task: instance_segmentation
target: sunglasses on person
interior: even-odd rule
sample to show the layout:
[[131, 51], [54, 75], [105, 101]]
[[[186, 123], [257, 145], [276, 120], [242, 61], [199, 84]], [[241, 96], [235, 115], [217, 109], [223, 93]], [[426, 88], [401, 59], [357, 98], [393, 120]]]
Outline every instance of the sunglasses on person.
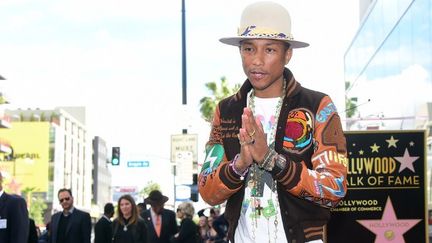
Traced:
[[70, 197], [66, 197], [66, 198], [59, 199], [60, 204], [61, 203], [65, 201], [69, 201], [70, 199]]

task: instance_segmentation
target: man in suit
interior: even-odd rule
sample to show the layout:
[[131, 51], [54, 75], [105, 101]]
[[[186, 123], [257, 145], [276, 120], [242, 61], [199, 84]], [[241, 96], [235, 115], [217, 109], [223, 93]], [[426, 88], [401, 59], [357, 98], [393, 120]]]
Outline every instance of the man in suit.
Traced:
[[72, 193], [70, 189], [63, 188], [58, 191], [58, 198], [61, 205], [63, 209], [63, 211], [54, 214], [51, 219], [51, 243], [90, 243], [91, 237], [91, 221], [89, 213], [82, 211], [78, 209], [73, 206], [73, 198]]
[[174, 236], [178, 232], [178, 228], [176, 220], [176, 215], [173, 210], [169, 210], [164, 208], [164, 204], [168, 201], [168, 197], [164, 196], [159, 190], [155, 190], [150, 192], [149, 196], [144, 200], [145, 203], [151, 206], [149, 210], [145, 210], [145, 211], [141, 213], [141, 217], [146, 221], [147, 227], [148, 243], [163, 243], [170, 242], [170, 238]]
[[112, 203], [106, 203], [104, 207], [104, 214], [98, 221], [95, 225], [94, 230], [95, 235], [95, 239], [94, 243], [111, 243], [112, 241], [112, 231], [111, 222], [112, 224], [111, 218], [113, 217], [114, 213], [114, 207]]
[[29, 220], [27, 208], [25, 200], [21, 197], [17, 195], [12, 195], [8, 194], [4, 191], [2, 186], [3, 180], [2, 175], [0, 171], [0, 243], [27, 243], [28, 239], [29, 227]]

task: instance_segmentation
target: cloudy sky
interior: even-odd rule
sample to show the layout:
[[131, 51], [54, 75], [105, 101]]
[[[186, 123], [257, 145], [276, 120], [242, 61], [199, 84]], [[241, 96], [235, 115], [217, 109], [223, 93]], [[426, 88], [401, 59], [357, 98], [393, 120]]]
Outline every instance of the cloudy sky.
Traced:
[[[106, 140], [109, 146], [122, 146], [122, 155], [138, 158], [152, 156], [163, 159], [169, 158], [171, 134], [180, 134], [185, 126], [190, 133], [198, 133], [200, 149], [208, 137], [208, 125], [200, 119], [198, 100], [209, 94], [204, 87], [205, 82], [218, 81], [224, 75], [232, 85], [243, 82], [244, 78], [237, 48], [219, 43], [218, 38], [235, 35], [242, 9], [253, 0], [222, 0], [216, 1], [186, 0], [187, 48], [188, 108], [181, 107], [181, 1], [167, 0], [150, 1], [126, 0], [42, 0], [38, 1], [22, 0], [1, 0], [0, 5], [0, 74], [8, 79], [1, 84], [2, 90], [13, 103], [8, 108], [51, 108], [59, 106], [86, 106], [88, 131], [91, 136], [100, 136]], [[293, 58], [288, 66], [303, 86], [329, 93], [342, 112], [344, 95], [343, 56], [358, 26], [358, 1], [331, 0], [327, 1], [307, 0], [281, 0], [291, 14], [294, 39], [311, 43], [309, 48], [295, 50]]]

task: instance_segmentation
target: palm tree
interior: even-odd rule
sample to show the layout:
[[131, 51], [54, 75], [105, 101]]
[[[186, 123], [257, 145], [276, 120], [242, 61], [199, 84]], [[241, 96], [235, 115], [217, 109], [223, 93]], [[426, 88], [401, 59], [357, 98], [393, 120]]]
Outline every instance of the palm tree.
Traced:
[[205, 85], [212, 95], [201, 98], [200, 103], [200, 111], [204, 119], [208, 122], [212, 122], [214, 112], [218, 103], [223, 99], [231, 95], [239, 90], [241, 84], [237, 84], [233, 87], [229, 87], [227, 81], [225, 77], [221, 77], [221, 81], [220, 86], [215, 82], [209, 82], [205, 84]]
[[[353, 117], [356, 114], [357, 110], [357, 101], [358, 101], [357, 97], [348, 97], [346, 94], [345, 96], [345, 107], [346, 117], [349, 118]], [[345, 95], [350, 88], [351, 90], [351, 83], [348, 81], [346, 81], [345, 84]]]

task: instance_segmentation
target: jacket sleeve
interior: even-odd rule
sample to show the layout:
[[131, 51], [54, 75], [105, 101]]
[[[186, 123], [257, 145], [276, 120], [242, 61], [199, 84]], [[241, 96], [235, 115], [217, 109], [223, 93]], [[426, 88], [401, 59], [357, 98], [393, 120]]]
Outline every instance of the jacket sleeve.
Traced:
[[347, 190], [347, 158], [346, 143], [341, 124], [340, 118], [330, 97], [325, 96], [321, 101], [314, 120], [313, 131], [313, 141], [314, 151], [309, 161], [312, 165], [312, 169], [307, 167], [305, 161], [299, 163], [291, 162], [289, 156], [285, 157], [286, 161], [286, 167], [280, 171], [274, 172], [274, 177], [284, 186], [287, 191], [296, 196], [302, 198], [312, 201], [324, 207], [335, 207], [344, 197]]
[[11, 229], [10, 235], [14, 242], [19, 243], [27, 243], [28, 239], [29, 229], [29, 220], [26, 202], [24, 199], [18, 196], [12, 195], [13, 199], [9, 202], [10, 210], [8, 213], [11, 217], [8, 217], [8, 220], [10, 220], [10, 226], [8, 225]]
[[82, 212], [82, 221], [80, 222], [81, 224], [81, 231], [83, 238], [83, 243], [90, 243], [91, 241], [91, 230], [92, 228], [91, 223], [91, 219], [90, 214], [86, 212]]
[[199, 192], [204, 201], [213, 206], [222, 203], [226, 200], [233, 194], [241, 188], [242, 182], [239, 175], [236, 174], [226, 157], [224, 147], [222, 136], [223, 136], [220, 121], [220, 109], [217, 105], [214, 116], [209, 140], [206, 145], [206, 156], [199, 177]]

